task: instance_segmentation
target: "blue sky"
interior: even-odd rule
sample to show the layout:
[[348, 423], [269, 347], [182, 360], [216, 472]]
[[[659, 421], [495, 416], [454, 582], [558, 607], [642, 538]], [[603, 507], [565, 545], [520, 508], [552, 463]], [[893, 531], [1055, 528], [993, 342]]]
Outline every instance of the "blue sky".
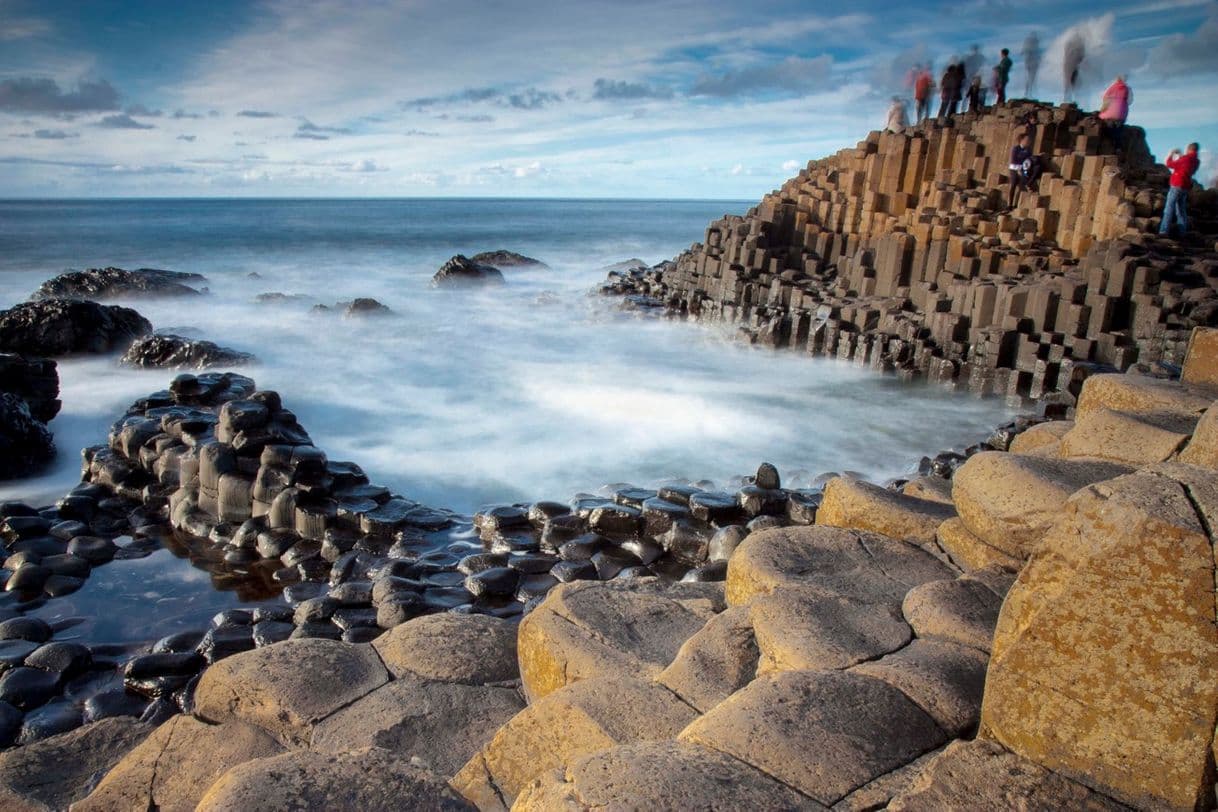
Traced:
[[1134, 0], [1116, 3], [995, 0], [901, 3], [856, 0], [852, 3], [586, 0], [403, 0], [399, 2], [72, 2], [0, 0], [0, 196], [513, 196], [755, 198], [781, 183], [807, 161], [853, 144], [882, 124], [889, 99], [914, 61], [931, 60], [936, 68], [978, 43], [988, 66], [1006, 45], [1016, 61], [1012, 88], [1021, 95], [1025, 78], [1022, 46], [1029, 33], [1037, 32], [1044, 54], [1033, 96], [1061, 98], [1061, 42], [1072, 27], [1088, 42], [1081, 98], [1091, 108], [1114, 73], [1126, 72], [1135, 95], [1130, 122], [1146, 126], [1155, 154], [1194, 139], [1203, 143], [1204, 179], [1218, 175], [1218, 0]]

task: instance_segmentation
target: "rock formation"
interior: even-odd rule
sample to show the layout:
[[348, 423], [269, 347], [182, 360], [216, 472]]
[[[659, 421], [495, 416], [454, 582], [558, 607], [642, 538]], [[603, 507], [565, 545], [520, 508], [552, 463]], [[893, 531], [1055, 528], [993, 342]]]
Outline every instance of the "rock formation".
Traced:
[[0, 350], [36, 356], [58, 357], [72, 354], [116, 352], [125, 349], [132, 340], [152, 331], [151, 323], [134, 310], [125, 307], [101, 305], [94, 302], [65, 299], [46, 299], [35, 302], [22, 303], [0, 313]]
[[547, 267], [542, 261], [510, 251], [500, 249], [498, 250], [478, 253], [471, 257], [470, 261], [477, 264], [488, 265], [500, 269], [522, 267], [538, 267], [543, 268]]
[[201, 274], [154, 269], [126, 270], [112, 267], [65, 273], [45, 282], [29, 297], [33, 300], [63, 298], [97, 300], [120, 297], [191, 296], [197, 295], [201, 292], [185, 283], [206, 281]]
[[149, 334], [135, 340], [120, 359], [120, 364], [145, 368], [194, 369], [198, 370], [222, 366], [239, 366], [252, 363], [255, 357], [250, 354], [222, 347], [210, 341], [187, 338], [171, 334]]
[[[730, 216], [711, 224], [704, 239], [668, 266], [612, 273], [606, 292], [644, 295], [683, 315], [737, 324], [749, 340], [942, 381], [957, 379], [980, 392], [1041, 394], [1056, 390], [1077, 392], [1080, 376], [1094, 364], [1124, 370], [1136, 362], [1181, 364], [1190, 327], [1217, 321], [1218, 257], [1212, 241], [1181, 244], [1152, 237], [1167, 186], [1166, 170], [1151, 161], [1140, 129], [1131, 127], [1122, 154], [1103, 136], [1098, 119], [1075, 108], [1022, 102], [943, 122], [931, 120], [899, 132], [874, 132], [856, 147], [812, 163], [742, 217]], [[1007, 155], [1030, 114], [1033, 150], [1048, 160], [1037, 190], [1025, 192], [1013, 210], [1005, 211]], [[1196, 224], [1214, 233], [1212, 213], [1201, 206]]]
[[60, 410], [58, 373], [55, 360], [29, 357], [13, 353], [0, 353], [0, 480], [26, 476], [53, 458], [54, 450], [51, 434], [46, 425]]
[[432, 287], [443, 287], [474, 284], [501, 284], [505, 281], [503, 275], [498, 268], [488, 264], [483, 264], [469, 259], [462, 255], [456, 255], [447, 261], [436, 273], [433, 277], [431, 283]]

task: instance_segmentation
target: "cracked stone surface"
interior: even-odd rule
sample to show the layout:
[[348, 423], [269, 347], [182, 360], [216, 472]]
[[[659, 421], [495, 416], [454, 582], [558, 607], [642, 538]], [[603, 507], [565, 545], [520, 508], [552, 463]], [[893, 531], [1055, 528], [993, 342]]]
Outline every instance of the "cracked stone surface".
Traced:
[[701, 712], [706, 712], [751, 681], [756, 676], [760, 654], [754, 634], [749, 607], [733, 607], [712, 618], [703, 628], [684, 643], [671, 664], [657, 677], [657, 681], [672, 690], [686, 702]]
[[517, 650], [517, 624], [487, 615], [443, 612], [420, 617], [398, 625], [374, 641], [372, 645], [395, 678], [411, 675], [436, 680], [474, 684], [505, 682], [518, 679]]
[[988, 653], [1003, 600], [984, 584], [974, 579], [962, 577], [956, 579], [931, 582], [912, 589], [906, 596], [902, 605], [904, 616], [919, 638], [928, 638], [958, 643]]
[[837, 477], [826, 485], [822, 503], [816, 514], [816, 524], [875, 532], [894, 538], [911, 540], [921, 544], [934, 543], [937, 526], [956, 515], [956, 510], [950, 502], [918, 498], [850, 477]]

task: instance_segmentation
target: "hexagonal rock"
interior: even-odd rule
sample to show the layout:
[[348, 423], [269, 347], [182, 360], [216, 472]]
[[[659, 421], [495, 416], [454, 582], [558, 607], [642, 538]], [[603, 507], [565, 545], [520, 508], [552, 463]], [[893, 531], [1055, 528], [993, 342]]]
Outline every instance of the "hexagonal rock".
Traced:
[[1178, 452], [1189, 439], [1198, 422], [1198, 416], [1190, 414], [1160, 413], [1132, 414], [1099, 408], [1078, 419], [1074, 427], [1061, 438], [1059, 454], [1062, 458], [1088, 457], [1111, 460], [1137, 466], [1166, 461]]
[[919, 777], [928, 764], [936, 758], [946, 748], [940, 747], [924, 754], [900, 768], [879, 777], [857, 789], [833, 805], [834, 812], [873, 812], [873, 810], [885, 809], [890, 800], [907, 789], [915, 779]]
[[872, 533], [817, 525], [774, 529], [751, 534], [737, 549], [728, 566], [726, 597], [729, 605], [743, 605], [756, 596], [767, 594], [779, 588], [813, 586], [865, 602], [899, 602], [909, 589], [921, 583], [953, 577], [953, 571], [928, 553], [913, 544]]
[[1084, 810], [1088, 812], [1114, 812], [1127, 808], [1086, 787], [1006, 750], [996, 743], [978, 739], [952, 742], [916, 777], [906, 790], [892, 798], [887, 808], [890, 812], [936, 812], [947, 809]]
[[937, 534], [937, 542], [953, 562], [965, 572], [996, 565], [1016, 572], [1022, 565], [1022, 559], [1011, 556], [987, 544], [968, 530], [963, 521], [958, 517], [945, 521], [939, 528]]
[[558, 809], [646, 809], [650, 810], [745, 809], [825, 810], [823, 806], [742, 762], [717, 751], [682, 742], [665, 741], [621, 746], [575, 759], [566, 770], [550, 771], [534, 781], [521, 793], [513, 807], [514, 812], [547, 812]]
[[1218, 618], [1215, 611], [1213, 527], [1218, 526], [1218, 472], [1190, 465], [1164, 464], [1084, 489], [1072, 497], [1007, 595], [995, 634], [982, 713], [982, 732], [1016, 753], [1134, 806], [1194, 808], [1211, 801], [1210, 745], [1218, 716]]
[[332, 640], [303, 638], [289, 640], [235, 655], [218, 662], [204, 672], [195, 692], [195, 714], [205, 720], [216, 722], [239, 720], [260, 726], [288, 746], [302, 746], [308, 743], [314, 726], [318, 721], [386, 683], [390, 675], [371, 646], [349, 644]]
[[1132, 470], [1129, 466], [1107, 461], [1062, 460], [999, 452], [985, 452], [973, 455], [955, 474], [953, 480], [953, 500], [965, 527], [984, 542], [1013, 557], [1024, 559], [1032, 552], [1044, 532], [1059, 514], [1065, 501], [1077, 490], [1087, 485], [1126, 474]]
[[1216, 401], [1205, 413], [1198, 422], [1188, 443], [1178, 456], [1178, 461], [1210, 468], [1218, 468], [1218, 410]]
[[1034, 425], [1016, 435], [1011, 442], [1009, 449], [1010, 453], [1026, 454], [1052, 457], [1056, 456], [1063, 436], [1073, 428], [1075, 424], [1073, 420], [1056, 420]]
[[849, 477], [837, 477], [826, 485], [822, 502], [816, 514], [816, 524], [875, 532], [894, 538], [911, 540], [920, 543], [933, 542], [938, 524], [957, 515], [954, 506], [949, 503], [918, 498]]
[[700, 712], [706, 712], [754, 679], [757, 672], [759, 652], [753, 631], [749, 607], [733, 607], [712, 618], [703, 628], [684, 643], [671, 664], [655, 678]]
[[261, 729], [238, 722], [221, 725], [210, 725], [188, 716], [178, 715], [167, 721], [120, 761], [105, 777], [92, 793], [72, 807], [83, 812], [106, 812], [131, 809], [157, 809], [163, 812], [190, 812], [210, 786], [231, 768], [248, 761], [278, 754], [284, 748]]
[[951, 481], [938, 476], [920, 476], [909, 481], [901, 488], [901, 494], [926, 501], [932, 501], [947, 504], [951, 504]]
[[877, 660], [855, 666], [851, 671], [880, 679], [899, 689], [932, 717], [950, 736], [959, 737], [974, 729], [979, 720], [988, 659], [984, 653], [976, 649], [952, 643], [918, 639], [902, 649]]
[[562, 767], [576, 757], [626, 743], [674, 738], [698, 713], [662, 686], [619, 676], [581, 680], [552, 693], [528, 706], [497, 731], [492, 740], [451, 779], [452, 786], [481, 809], [506, 809], [533, 779], [546, 771]]
[[[98, 774], [106, 772], [153, 731], [152, 726], [130, 717], [112, 717], [88, 724], [74, 730], [0, 753], [0, 782], [23, 797], [46, 805], [51, 808], [62, 809], [84, 797]], [[0, 797], [0, 808], [11, 809]]]
[[981, 582], [965, 577], [928, 583], [910, 590], [901, 606], [906, 619], [920, 638], [930, 638], [958, 643], [988, 653], [1003, 600]]
[[414, 765], [405, 756], [380, 748], [365, 748], [341, 754], [328, 754], [299, 751], [249, 762], [232, 769], [213, 785], [199, 803], [197, 812], [277, 812], [288, 809], [311, 810], [394, 810], [409, 804], [409, 808], [434, 810], [473, 810], [472, 806], [454, 792], [440, 776]]
[[1198, 415], [1208, 407], [1215, 397], [1211, 388], [1190, 386], [1175, 382], [1128, 374], [1099, 374], [1087, 378], [1080, 392], [1076, 408], [1076, 419], [1080, 419], [1093, 412], [1104, 408], [1116, 411], [1132, 413], [1168, 412]]
[[1206, 327], [1194, 327], [1191, 333], [1181, 373], [1181, 380], [1186, 383], [1206, 385], [1218, 385], [1218, 330]]
[[318, 723], [313, 733], [312, 749], [322, 752], [337, 753], [369, 746], [385, 748], [408, 758], [416, 758], [422, 765], [446, 778], [455, 773], [489, 740], [500, 727], [524, 708], [523, 698], [512, 688], [431, 681], [407, 673]]
[[373, 646], [395, 678], [412, 674], [430, 679], [471, 684], [482, 684], [511, 681], [518, 678], [517, 649], [517, 625], [509, 621], [482, 614], [463, 614], [444, 612], [416, 618], [395, 627], [372, 642]]
[[719, 750], [760, 770], [829, 807], [866, 783], [898, 768], [945, 741], [944, 733], [926, 713], [897, 689], [878, 679], [849, 672], [827, 671], [792, 671], [762, 676], [686, 728], [678, 739]]
[[518, 654], [523, 687], [530, 703], [576, 680], [607, 674], [634, 677], [655, 676], [672, 662], [683, 643], [697, 632], [714, 613], [712, 605], [674, 599], [660, 582], [650, 579], [641, 581], [577, 582], [558, 586], [521, 622], [518, 637]]
[[869, 659], [874, 659], [904, 646], [911, 640], [913, 632], [902, 617], [899, 605], [894, 602], [866, 603], [830, 592], [808, 587], [797, 589], [779, 589], [750, 603], [753, 628], [760, 654], [758, 673], [794, 670], [824, 670], [843, 669]]

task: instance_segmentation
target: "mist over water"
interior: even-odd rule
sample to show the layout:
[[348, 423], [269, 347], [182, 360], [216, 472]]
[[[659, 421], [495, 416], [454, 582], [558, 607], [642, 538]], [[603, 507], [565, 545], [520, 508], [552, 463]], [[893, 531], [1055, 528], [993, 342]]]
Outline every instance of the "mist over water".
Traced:
[[[708, 221], [749, 205], [719, 202], [438, 200], [229, 201], [0, 202], [0, 306], [24, 300], [42, 281], [66, 270], [100, 266], [159, 267], [206, 274], [209, 294], [202, 298], [128, 301], [160, 330], [203, 338], [257, 355], [261, 363], [244, 370], [263, 388], [276, 389], [330, 458], [354, 460], [376, 481], [427, 503], [468, 513], [489, 502], [566, 498], [614, 481], [645, 485], [676, 476], [725, 482], [769, 459], [793, 486], [829, 470], [854, 470], [878, 480], [909, 472], [923, 454], [974, 442], [1009, 415], [1003, 403], [896, 380], [837, 362], [738, 346], [723, 329], [633, 315], [590, 293], [605, 277], [604, 265], [637, 256], [652, 264], [674, 255], [701, 237]], [[63, 411], [51, 424], [60, 453], [54, 468], [42, 477], [0, 485], [0, 499], [52, 500], [78, 481], [80, 447], [104, 442], [107, 428], [134, 399], [167, 385], [175, 372], [120, 369], [111, 358], [60, 360]], [[506, 286], [434, 291], [429, 278], [449, 256], [503, 248], [539, 258], [549, 269], [505, 269]], [[394, 315], [359, 319], [310, 312], [310, 307], [365, 296], [392, 308]], [[265, 291], [306, 296], [279, 304], [253, 303]]]

